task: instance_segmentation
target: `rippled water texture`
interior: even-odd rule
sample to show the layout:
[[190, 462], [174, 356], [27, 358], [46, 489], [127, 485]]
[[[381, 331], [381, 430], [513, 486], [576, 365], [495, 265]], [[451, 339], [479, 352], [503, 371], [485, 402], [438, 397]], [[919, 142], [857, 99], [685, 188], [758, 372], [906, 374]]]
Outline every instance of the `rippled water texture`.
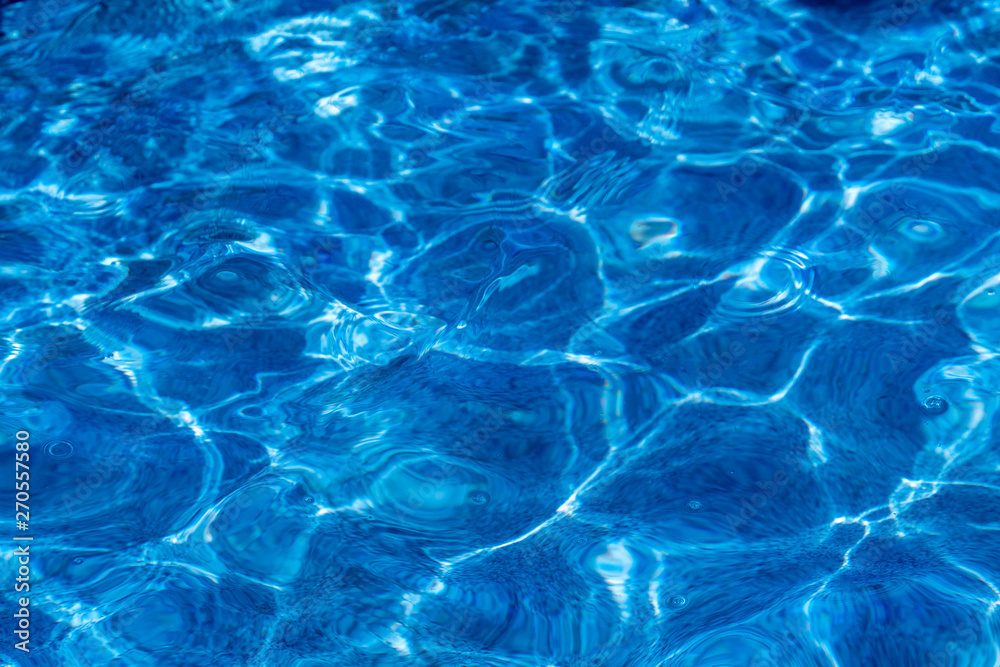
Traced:
[[13, 499], [15, 432], [31, 433], [31, 653], [14, 649], [14, 505], [4, 509], [2, 663], [19, 666], [132, 666], [983, 667], [1000, 666], [1000, 446], [993, 430], [1000, 407], [1000, 125], [1000, 5], [995, 0], [876, 2], [801, 0], [450, 0], [386, 2], [186, 0], [5, 0], [0, 11], [0, 389], [4, 499]]

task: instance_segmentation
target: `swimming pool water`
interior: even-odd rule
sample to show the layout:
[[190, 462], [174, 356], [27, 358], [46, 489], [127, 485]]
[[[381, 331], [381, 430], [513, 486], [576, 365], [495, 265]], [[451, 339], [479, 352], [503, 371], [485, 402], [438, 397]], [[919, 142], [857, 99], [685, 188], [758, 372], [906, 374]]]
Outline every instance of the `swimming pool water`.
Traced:
[[[0, 418], [2, 433], [4, 618], [0, 663], [13, 666], [137, 666], [988, 667], [1000, 665], [1000, 445], [994, 429], [1000, 408], [1000, 4], [994, 0], [875, 2], [803, 0], [445, 0], [365, 1], [24, 0], [0, 6]], [[30, 528], [15, 524], [17, 442], [30, 435]], [[30, 653], [17, 648], [20, 598], [30, 595]], [[23, 546], [30, 534], [29, 592], [16, 589]]]

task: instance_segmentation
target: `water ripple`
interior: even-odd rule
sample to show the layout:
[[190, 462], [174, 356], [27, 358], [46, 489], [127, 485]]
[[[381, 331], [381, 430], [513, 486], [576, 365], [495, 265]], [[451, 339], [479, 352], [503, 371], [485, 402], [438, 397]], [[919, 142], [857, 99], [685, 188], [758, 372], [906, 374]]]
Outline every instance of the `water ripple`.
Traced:
[[[0, 647], [4, 665], [500, 666], [895, 667], [1000, 664], [996, 613], [1000, 605], [1000, 453], [994, 433], [1000, 411], [1000, 242], [997, 193], [1000, 24], [993, 2], [800, 0], [695, 2], [626, 0], [275, 2], [17, 0], [0, 5], [0, 404], [5, 460], [29, 465], [31, 513], [30, 591], [7, 590], [11, 610], [31, 595], [31, 653]], [[12, 586], [21, 563], [10, 542], [1, 561]]]
[[812, 278], [807, 256], [796, 251], [777, 250], [767, 252], [763, 256], [751, 260], [724, 273], [719, 279], [734, 281], [732, 288], [720, 297], [718, 309], [721, 316], [738, 321], [757, 318], [768, 318], [801, 306], [803, 298], [809, 294]]

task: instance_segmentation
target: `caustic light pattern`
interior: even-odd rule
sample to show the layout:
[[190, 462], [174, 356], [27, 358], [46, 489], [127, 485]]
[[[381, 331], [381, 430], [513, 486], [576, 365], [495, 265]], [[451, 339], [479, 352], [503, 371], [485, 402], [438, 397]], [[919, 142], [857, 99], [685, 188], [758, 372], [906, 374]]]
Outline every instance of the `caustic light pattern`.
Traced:
[[[0, 3], [0, 386], [3, 622], [0, 663], [12, 666], [495, 667], [995, 667], [1000, 664], [1000, 445], [993, 430], [1000, 408], [1000, 6], [995, 1], [643, 0], [324, 0], [24, 0]], [[21, 597], [29, 600], [28, 653], [17, 646]], [[15, 494], [24, 492], [31, 519], [15, 524]], [[14, 453], [24, 453], [31, 483], [21, 491]]]

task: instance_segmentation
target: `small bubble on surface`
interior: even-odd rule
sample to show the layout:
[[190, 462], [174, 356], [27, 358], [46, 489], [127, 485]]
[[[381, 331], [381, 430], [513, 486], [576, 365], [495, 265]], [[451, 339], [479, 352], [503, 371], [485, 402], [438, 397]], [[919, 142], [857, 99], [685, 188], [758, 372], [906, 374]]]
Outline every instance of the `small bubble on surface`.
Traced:
[[77, 565], [79, 565], [83, 563], [83, 558], [79, 557], [76, 557], [73, 562]]
[[988, 295], [991, 296], [995, 295], [995, 290], [991, 289], [990, 288], [987, 292]]
[[682, 608], [686, 606], [688, 601], [685, 596], [679, 595], [672, 595], [668, 600], [668, 604], [671, 608], [678, 609]]
[[813, 272], [806, 255], [794, 250], [783, 249], [769, 252], [745, 262], [729, 272], [728, 277], [734, 281], [730, 290], [722, 296], [718, 307], [720, 314], [731, 320], [742, 320], [765, 317], [798, 309], [811, 288]]
[[686, 506], [689, 510], [693, 512], [699, 512], [703, 510], [705, 506], [703, 502], [699, 500], [689, 500]]
[[308, 496], [304, 498], [304, 502], [308, 504], [312, 504], [314, 502], [314, 498], [312, 496]]
[[922, 403], [922, 407], [928, 414], [937, 415], [944, 413], [948, 408], [948, 404], [945, 398], [935, 395], [926, 398]]
[[51, 458], [58, 460], [70, 458], [75, 453], [75, 448], [73, 444], [64, 440], [54, 440], [47, 443], [44, 448], [45, 453]]
[[923, 219], [917, 220], [913, 219], [909, 219], [904, 222], [900, 231], [903, 235], [912, 240], [919, 242], [932, 242], [940, 239], [946, 234], [941, 225], [933, 221]]
[[469, 494], [468, 497], [469, 502], [476, 505], [484, 505], [489, 502], [490, 498], [488, 494], [484, 492], [480, 491], [476, 491]]

